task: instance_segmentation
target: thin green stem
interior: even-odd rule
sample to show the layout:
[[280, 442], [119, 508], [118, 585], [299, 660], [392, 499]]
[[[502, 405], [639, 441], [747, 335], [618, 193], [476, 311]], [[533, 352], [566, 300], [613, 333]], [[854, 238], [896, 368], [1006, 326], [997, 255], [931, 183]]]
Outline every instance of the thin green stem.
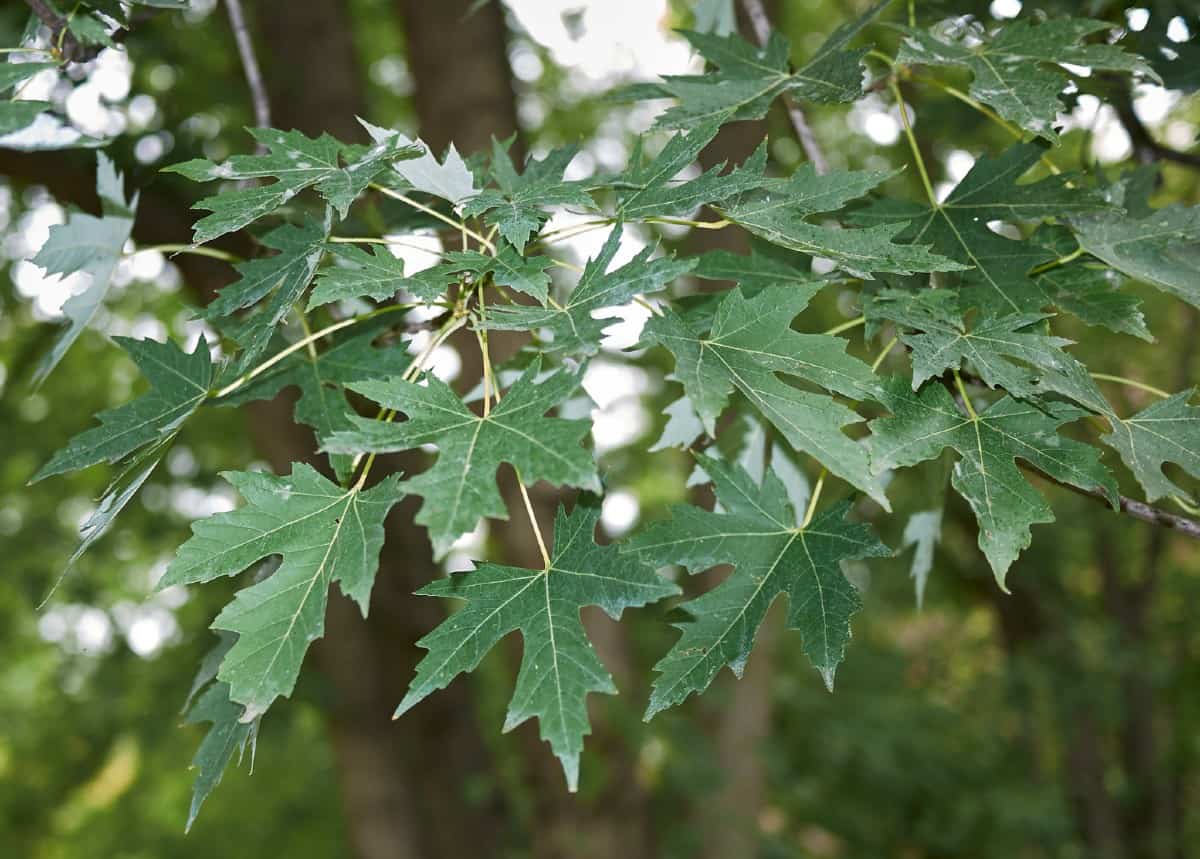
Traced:
[[1169, 398], [1171, 394], [1161, 389], [1146, 383], [1125, 377], [1116, 375], [1092, 372], [1088, 374], [1094, 379], [1120, 384], [1142, 390], [1164, 399]]
[[1085, 250], [1081, 247], [1068, 254], [1033, 268], [1030, 272], [1031, 275], [1037, 275], [1057, 267], [1068, 264], [1084, 255]]
[[535, 238], [535, 242], [544, 244], [550, 241], [561, 241], [614, 223], [614, 219], [604, 218], [565, 226], [541, 235]]
[[866, 321], [865, 316], [861, 316], [854, 319], [847, 321], [822, 332], [825, 335], [836, 335], [863, 325]]
[[194, 255], [212, 258], [231, 263], [239, 263], [243, 261], [240, 257], [222, 250], [205, 246], [201, 246], [178, 244], [160, 244], [141, 247], [125, 256], [132, 256], [144, 251], [156, 251], [171, 255], [180, 254]]
[[699, 229], [714, 230], [719, 230], [730, 226], [733, 222], [727, 219], [722, 219], [715, 221], [700, 221], [688, 219], [667, 217], [652, 217], [643, 218], [644, 223], [666, 224], [687, 226]]
[[872, 372], [876, 372], [883, 362], [900, 340], [898, 336], [894, 336], [884, 347], [871, 365]]
[[955, 384], [965, 407], [972, 421], [978, 421], [978, 415], [965, 388], [964, 383], [957, 368], [953, 373]]
[[371, 183], [370, 187], [392, 198], [402, 202], [443, 222], [476, 241], [494, 255], [496, 251], [495, 245], [485, 237], [470, 228], [464, 223], [456, 220], [399, 192], [376, 183]]
[[814, 517], [818, 502], [823, 490], [824, 482], [828, 473], [827, 469], [823, 467], [814, 486], [807, 505], [805, 513], [800, 526], [800, 530], [806, 529], [809, 525]]
[[371, 312], [339, 321], [317, 331], [309, 333], [302, 339], [295, 342], [239, 377], [228, 385], [210, 395], [213, 399], [228, 395], [297, 351], [309, 347], [316, 341], [327, 335], [384, 314], [401, 310], [411, 309], [418, 305], [412, 304], [390, 305]]
[[27, 53], [41, 54], [53, 56], [53, 52], [47, 49], [36, 48], [32, 47], [17, 47], [13, 48], [0, 48], [0, 54]]
[[890, 88], [896, 101], [900, 114], [903, 128], [919, 171], [921, 180], [930, 203], [933, 208], [940, 208], [925, 163], [914, 134], [908, 114], [908, 107], [904, 101], [902, 93], [897, 82], [893, 79], [890, 83]]

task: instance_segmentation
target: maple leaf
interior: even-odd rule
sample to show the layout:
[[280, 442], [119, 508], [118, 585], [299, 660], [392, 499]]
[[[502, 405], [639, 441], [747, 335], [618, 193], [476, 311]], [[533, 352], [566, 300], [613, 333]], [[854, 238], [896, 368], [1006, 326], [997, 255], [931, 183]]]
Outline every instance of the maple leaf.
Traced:
[[330, 248], [338, 263], [320, 270], [308, 301], [308, 310], [336, 301], [364, 297], [379, 301], [390, 299], [397, 292], [403, 289], [422, 301], [433, 301], [443, 292], [443, 288], [422, 277], [404, 275], [405, 262], [385, 248], [370, 252], [353, 244], [339, 243]]
[[805, 257], [765, 244], [761, 249], [754, 249], [748, 254], [737, 254], [722, 250], [708, 251], [698, 256], [696, 266], [691, 272], [692, 276], [708, 280], [729, 281], [738, 284], [746, 297], [752, 297], [765, 287], [790, 284], [802, 288], [819, 280], [802, 263]]
[[[49, 102], [39, 100], [19, 99], [15, 94], [13, 98], [0, 99], [0, 137], [25, 128], [34, 122], [38, 115], [52, 107]], [[36, 62], [0, 62], [0, 96], [44, 70], [56, 68], [56, 63]]]
[[1080, 247], [1085, 251], [1132, 278], [1152, 285], [1196, 307], [1200, 307], [1200, 207], [1170, 206], [1158, 209], [1151, 209], [1146, 200], [1153, 189], [1154, 173], [1153, 168], [1134, 172], [1106, 190], [1113, 205], [1124, 208], [1071, 219]]
[[463, 213], [471, 218], [486, 214], [488, 223], [496, 226], [500, 233], [519, 253], [523, 253], [529, 238], [541, 229], [550, 216], [545, 207], [573, 205], [592, 207], [594, 202], [582, 184], [563, 180], [563, 173], [579, 149], [575, 146], [554, 149], [543, 159], [527, 158], [523, 173], [517, 174], [508, 153], [508, 144], [492, 139], [491, 176], [497, 185], [496, 189], [485, 189], [464, 204]]
[[227, 317], [270, 296], [261, 309], [239, 320], [234, 337], [243, 349], [235, 372], [244, 372], [264, 353], [283, 318], [290, 312], [312, 280], [323, 257], [331, 224], [331, 213], [328, 209], [323, 224], [308, 216], [301, 225], [284, 224], [267, 233], [259, 242], [279, 253], [237, 264], [235, 268], [241, 276], [239, 280], [220, 290], [217, 297], [204, 310], [204, 316], [212, 322]]
[[721, 215], [774, 244], [802, 253], [829, 258], [853, 275], [869, 279], [873, 272], [909, 273], [959, 270], [966, 266], [914, 244], [898, 244], [893, 241], [903, 229], [903, 224], [882, 224], [861, 229], [849, 229], [809, 223], [808, 217], [841, 209], [848, 201], [861, 197], [893, 174], [873, 171], [834, 171], [820, 176], [811, 163], [804, 163], [788, 179], [762, 181], [758, 190], [739, 195], [728, 202], [714, 207]]
[[708, 335], [671, 310], [648, 320], [642, 336], [648, 342], [664, 345], [676, 358], [675, 374], [709, 434], [715, 435], [716, 420], [728, 405], [730, 394], [736, 389], [797, 449], [810, 454], [834, 473], [863, 490], [887, 509], [888, 503], [881, 484], [870, 471], [866, 448], [844, 434], [842, 427], [862, 420], [855, 412], [825, 395], [801, 390], [782, 381], [776, 374], [795, 376], [856, 400], [874, 398], [878, 387], [870, 367], [845, 353], [846, 340], [826, 335], [800, 334], [789, 326], [823, 284], [819, 282], [805, 286], [769, 287], [748, 299], [737, 289], [728, 290], [717, 309]]
[[541, 737], [548, 742], [563, 766], [569, 791], [577, 790], [579, 762], [584, 736], [591, 733], [585, 704], [588, 693], [616, 694], [616, 687], [595, 653], [580, 619], [581, 608], [597, 605], [617, 621], [625, 608], [644, 606], [679, 592], [678, 587], [661, 579], [652, 567], [618, 551], [616, 546], [598, 546], [592, 537], [600, 515], [597, 508], [578, 504], [569, 515], [560, 507], [555, 518], [553, 551], [547, 569], [533, 570], [486, 563], [469, 572], [454, 574], [423, 587], [417, 594], [466, 600], [465, 605], [417, 643], [428, 652], [422, 659], [408, 691], [395, 713], [398, 717], [433, 692], [446, 687], [457, 675], [474, 670], [482, 659], [503, 637], [519, 629], [523, 642], [523, 659], [503, 728], [507, 732], [533, 717], [539, 719]]
[[366, 612], [384, 538], [383, 519], [402, 494], [399, 475], [391, 475], [369, 490], [339, 488], [304, 463], [294, 463], [291, 476], [244, 472], [222, 473], [247, 502], [242, 508], [193, 523], [193, 536], [185, 542], [159, 582], [159, 588], [210, 581], [223, 576], [234, 576], [266, 557], [282, 555], [280, 567], [265, 579], [239, 591], [213, 622], [213, 628], [236, 633], [239, 637], [223, 659], [216, 677], [230, 686], [229, 699], [245, 708], [239, 720], [249, 722], [266, 711], [277, 697], [291, 695], [309, 644], [322, 636], [329, 589], [334, 582]]
[[193, 242], [200, 244], [241, 228], [283, 206], [304, 189], [314, 187], [344, 219], [352, 202], [390, 162], [418, 158], [422, 150], [399, 134], [389, 133], [372, 147], [343, 144], [327, 134], [312, 139], [297, 131], [283, 131], [267, 128], [254, 128], [249, 131], [257, 142], [269, 150], [267, 154], [237, 155], [220, 164], [204, 159], [194, 159], [164, 168], [165, 172], [175, 172], [195, 181], [276, 179], [272, 183], [226, 191], [199, 201], [194, 207], [212, 212], [194, 224]]
[[185, 353], [174, 343], [118, 337], [114, 339], [127, 353], [151, 385], [147, 393], [119, 407], [100, 412], [97, 416], [100, 426], [82, 432], [75, 436], [36, 473], [30, 482], [37, 482], [49, 476], [85, 468], [103, 462], [116, 463], [141, 448], [155, 444], [176, 433], [184, 422], [208, 397], [213, 371], [208, 345], [202, 336], [191, 354]]
[[669, 128], [690, 128], [700, 124], [764, 118], [774, 98], [784, 94], [824, 103], [844, 103], [858, 98], [862, 92], [863, 68], [861, 61], [867, 49], [846, 50], [848, 45], [891, 1], [885, 0], [873, 7], [857, 20], [839, 27], [804, 66], [793, 73], [789, 67], [790, 42], [774, 30], [764, 48], [757, 47], [734, 35], [722, 36], [684, 30], [682, 34], [716, 71], [701, 75], [667, 76], [652, 89], [653, 97], [673, 97], [680, 102], [659, 116], [657, 126]]
[[568, 351], [576, 354], [591, 355], [596, 353], [604, 330], [611, 322], [592, 318], [593, 311], [626, 304], [638, 295], [658, 291], [671, 281], [689, 271], [695, 264], [695, 259], [651, 258], [654, 248], [644, 248], [633, 260], [614, 270], [605, 272], [619, 248], [623, 226], [619, 223], [612, 231], [598, 255], [588, 261], [576, 285], [563, 304], [545, 308], [511, 305], [490, 308], [486, 320], [479, 322], [481, 328], [526, 331], [539, 328], [546, 329], [554, 338], [542, 346], [544, 352]]
[[400, 133], [380, 128], [363, 122], [365, 128], [378, 145], [390, 141], [413, 151], [414, 155], [407, 159], [393, 164], [393, 170], [413, 189], [447, 200], [457, 209], [480, 193], [480, 189], [476, 188], [474, 177], [454, 145], [450, 143], [443, 161], [439, 162], [426, 143], [420, 140], [410, 140]]
[[[296, 421], [313, 428], [319, 439], [339, 430], [353, 428], [348, 418], [350, 409], [344, 387], [349, 383], [401, 375], [412, 361], [410, 353], [394, 344], [377, 346], [373, 343], [391, 323], [387, 318], [380, 318], [354, 328], [354, 332], [314, 358], [306, 352], [297, 352], [220, 400], [215, 404], [235, 406], [250, 401], [274, 398], [283, 388], [294, 385], [300, 392], [293, 411]], [[330, 454], [330, 461], [336, 476], [343, 480], [349, 479], [353, 457], [345, 454]]]
[[503, 461], [513, 465], [527, 484], [539, 480], [598, 491], [600, 486], [591, 454], [579, 444], [591, 427], [588, 421], [543, 417], [577, 389], [581, 376], [562, 370], [535, 384], [541, 368], [540, 358], [534, 361], [487, 416], [474, 415], [445, 383], [430, 375], [420, 384], [395, 378], [354, 383], [348, 387], [388, 408], [408, 416], [408, 420], [393, 423], [350, 415], [354, 429], [337, 431], [324, 440], [323, 449], [333, 453], [396, 452], [431, 444], [438, 446], [438, 458], [430, 469], [405, 481], [405, 491], [426, 499], [414, 521], [427, 527], [437, 558], [443, 557], [457, 538], [474, 529], [482, 517], [507, 519], [507, 510], [496, 484], [496, 472]]
[[1145, 491], [1147, 500], [1152, 502], [1171, 494], [1189, 498], [1191, 493], [1180, 487], [1164, 473], [1163, 467], [1167, 462], [1177, 464], [1193, 477], [1200, 478], [1200, 408], [1187, 405], [1194, 393], [1194, 389], [1189, 389], [1154, 404], [1124, 420], [1110, 410], [1105, 415], [1112, 425], [1112, 432], [1103, 436], [1102, 440], [1119, 453]]
[[766, 166], [766, 152], [765, 141], [742, 165], [724, 174], [725, 162], [716, 164], [696, 178], [681, 182], [675, 181], [680, 173], [692, 164], [719, 131], [719, 124], [712, 122], [672, 136], [657, 156], [643, 163], [639, 138], [626, 170], [613, 180], [617, 198], [616, 215], [618, 219], [630, 220], [687, 215], [703, 205], [726, 199], [759, 186], [764, 180], [763, 176]]
[[1158, 81], [1158, 76], [1143, 59], [1112, 44], [1078, 44], [1087, 36], [1114, 28], [1111, 23], [1083, 18], [1061, 18], [1035, 24], [1028, 19], [1015, 20], [987, 33], [979, 25], [940, 24], [929, 30], [898, 27], [907, 35], [896, 57], [897, 63], [966, 67], [974, 76], [968, 94], [1024, 129], [1050, 141], [1058, 140], [1053, 126], [1058, 112], [1065, 107], [1059, 97], [1069, 80], [1063, 65], [1081, 66], [1096, 70], [1136, 72]]
[[189, 724], [209, 723], [210, 727], [192, 759], [191, 766], [196, 773], [185, 832], [190, 831], [204, 802], [220, 782], [226, 768], [236, 755], [240, 763], [248, 744], [252, 751], [256, 743], [260, 719], [245, 722], [241, 720], [244, 709], [230, 700], [228, 683], [212, 683], [202, 692], [187, 712], [185, 721]]
[[81, 212], [70, 213], [65, 224], [50, 226], [48, 238], [31, 261], [51, 274], [67, 275], [79, 272], [87, 276], [88, 284], [85, 290], [68, 298], [61, 307], [67, 323], [48, 353], [39, 364], [34, 376], [34, 385], [41, 384], [93, 318], [107, 295], [113, 275], [132, 230], [138, 195], [125, 198], [122, 176], [105, 154], [98, 153], [96, 188], [102, 210], [101, 218]]
[[770, 606], [781, 593], [788, 596], [787, 626], [801, 632], [803, 649], [830, 690], [850, 636], [849, 620], [862, 606], [860, 596], [841, 571], [840, 562], [892, 554], [865, 525], [846, 522], [851, 502], [840, 502], [800, 528], [782, 482], [769, 470], [759, 487], [743, 469], [700, 454], [697, 461], [712, 480], [723, 512], [710, 512], [691, 505], [674, 506], [671, 519], [651, 525], [626, 543], [626, 550], [655, 565], [680, 564], [694, 574], [724, 563], [736, 565], [733, 573], [717, 587], [682, 606], [694, 619], [677, 625], [683, 635], [660, 662], [646, 718], [706, 689], [723, 666], [728, 665], [740, 678], [759, 627]]
[[952, 291], [924, 289], [919, 291], [883, 290], [865, 303], [866, 314], [874, 321], [889, 320], [921, 333], [900, 332], [899, 337], [911, 350], [914, 391], [927, 380], [950, 370], [958, 370], [968, 363], [989, 387], [1003, 389], [1015, 397], [1027, 397], [1050, 390], [1069, 396], [1085, 407], [1091, 407], [1103, 397], [1083, 366], [1061, 348], [1074, 342], [1036, 330], [1051, 316], [1039, 313], [1017, 313], [1000, 316], [985, 316], [968, 327], [957, 309], [958, 297]]
[[1065, 217], [1111, 210], [1112, 205], [1094, 190], [1071, 186], [1072, 176], [1060, 175], [1018, 185], [1018, 180], [1040, 159], [1044, 147], [1033, 143], [1014, 145], [997, 157], [982, 156], [939, 206], [887, 200], [855, 213], [850, 220], [862, 224], [910, 223], [899, 238], [923, 244], [931, 242], [933, 250], [971, 269], [961, 274], [962, 308], [974, 307], [995, 315], [1036, 311], [1053, 302], [1028, 274], [1033, 268], [1056, 257], [1046, 248], [1030, 241], [1005, 238], [988, 228], [989, 221], [1028, 222], [1050, 217]]
[[1089, 491], [1101, 491], [1117, 509], [1117, 486], [1111, 474], [1101, 463], [1096, 448], [1058, 435], [1057, 428], [1087, 414], [1073, 405], [1049, 401], [1023, 402], [1005, 396], [978, 414], [963, 415], [948, 391], [941, 384], [931, 383], [914, 392], [906, 379], [893, 376], [885, 386], [882, 401], [893, 416], [872, 420], [869, 442], [873, 470], [879, 474], [889, 469], [910, 466], [937, 456], [949, 446], [961, 455], [952, 472], [951, 486], [969, 503], [979, 524], [978, 544], [988, 560], [1000, 588], [1005, 589], [1005, 574], [1018, 555], [1031, 544], [1031, 525], [1055, 521], [1053, 512], [1040, 493], [1023, 477], [1015, 460], [1022, 460], [1053, 479]]
[[914, 582], [915, 593], [918, 610], [922, 607], [929, 574], [932, 570], [934, 549], [941, 539], [944, 511], [940, 508], [911, 514], [905, 526], [902, 536], [902, 550], [910, 546], [915, 547], [910, 572]]

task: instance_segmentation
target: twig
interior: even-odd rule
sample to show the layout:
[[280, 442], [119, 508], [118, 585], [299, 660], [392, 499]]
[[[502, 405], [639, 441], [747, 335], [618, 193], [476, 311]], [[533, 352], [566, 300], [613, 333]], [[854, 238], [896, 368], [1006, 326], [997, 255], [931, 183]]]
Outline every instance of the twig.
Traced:
[[58, 51], [64, 59], [73, 62], [85, 62], [95, 57], [100, 51], [100, 45], [87, 46], [83, 44], [70, 32], [68, 19], [60, 15], [42, 0], [25, 0], [31, 10], [51, 31], [50, 45], [58, 45]]
[[269, 128], [271, 124], [271, 113], [269, 100], [251, 38], [247, 28], [240, 0], [226, 0], [226, 6], [237, 48], [250, 92], [256, 125], [261, 128]]
[[[1121, 512], [1139, 520], [1173, 530], [1195, 539], [1200, 539], [1200, 521], [1164, 511], [1151, 505], [1122, 495], [1118, 495], [1118, 505]], [[1023, 469], [1035, 473], [1051, 482], [1084, 496], [1095, 498], [1108, 505], [1111, 500], [1102, 489], [1085, 489], [1061, 482], [1033, 467], [1022, 462], [1018, 462]]]
[[[828, 172], [828, 163], [802, 110], [786, 93], [781, 97], [796, 135], [816, 173], [823, 174]], [[761, 46], [766, 47], [772, 29], [769, 17], [761, 0], [742, 0], [742, 7], [753, 28], [757, 40]]]

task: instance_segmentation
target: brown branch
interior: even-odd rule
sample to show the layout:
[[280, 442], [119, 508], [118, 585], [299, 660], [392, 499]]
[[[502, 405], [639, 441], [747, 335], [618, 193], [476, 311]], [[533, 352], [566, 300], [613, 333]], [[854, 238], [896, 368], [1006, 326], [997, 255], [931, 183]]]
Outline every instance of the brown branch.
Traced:
[[[1175, 531], [1195, 539], [1200, 539], [1200, 522], [1190, 518], [1167, 512], [1151, 505], [1122, 495], [1118, 495], [1118, 504], [1120, 512], [1142, 521]], [[1099, 500], [1106, 505], [1111, 506], [1109, 497], [1101, 489], [1085, 489], [1062, 482], [1023, 462], [1019, 462], [1019, 466], [1077, 494]]]
[[250, 35], [247, 28], [240, 0], [224, 0], [238, 52], [250, 91], [256, 127], [267, 128], [271, 126], [271, 116], [270, 103]]
[[[828, 162], [801, 108], [785, 93], [782, 98], [791, 123], [799, 141], [814, 169], [819, 174], [828, 173]], [[767, 45], [772, 27], [766, 10], [761, 0], [742, 0], [742, 7], [754, 30], [758, 42], [763, 48]]]

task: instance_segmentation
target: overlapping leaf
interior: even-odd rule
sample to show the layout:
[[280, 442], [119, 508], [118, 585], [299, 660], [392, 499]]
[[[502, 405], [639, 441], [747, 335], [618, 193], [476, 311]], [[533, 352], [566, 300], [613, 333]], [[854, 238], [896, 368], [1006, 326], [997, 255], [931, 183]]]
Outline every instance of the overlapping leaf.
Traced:
[[683, 606], [693, 619], [678, 625], [683, 635], [656, 667], [658, 673], [646, 718], [705, 689], [725, 664], [740, 677], [767, 609], [780, 594], [788, 595], [787, 627], [801, 632], [803, 649], [830, 689], [850, 635], [849, 619], [862, 605], [858, 593], [839, 568], [843, 561], [890, 555], [867, 526], [846, 521], [850, 502], [839, 503], [800, 528], [782, 482], [769, 470], [760, 487], [740, 468], [702, 455], [698, 461], [713, 481], [722, 512], [710, 512], [688, 505], [674, 507], [671, 520], [655, 523], [628, 542], [628, 550], [656, 565], [679, 564], [694, 573], [725, 563], [736, 565], [733, 573], [717, 587]]
[[545, 480], [553, 484], [598, 490], [600, 486], [591, 454], [579, 444], [590, 428], [589, 421], [544, 417], [579, 386], [580, 376], [561, 370], [536, 384], [541, 362], [537, 359], [486, 416], [473, 414], [447, 385], [430, 375], [422, 384], [395, 379], [362, 381], [348, 386], [386, 407], [408, 416], [406, 421], [392, 423], [350, 415], [354, 428], [333, 433], [324, 443], [324, 449], [333, 453], [396, 452], [430, 444], [438, 447], [438, 458], [430, 469], [405, 481], [404, 490], [425, 499], [415, 521], [426, 526], [437, 557], [443, 557], [457, 538], [474, 529], [482, 517], [507, 519], [507, 511], [496, 484], [496, 471], [504, 461], [515, 467], [526, 482]]
[[837, 211], [850, 201], [863, 196], [891, 175], [872, 171], [835, 171], [819, 176], [811, 164], [805, 163], [787, 180], [764, 180], [758, 190], [742, 194], [716, 208], [721, 214], [771, 243], [802, 253], [829, 258], [851, 274], [866, 278], [875, 272], [910, 274], [916, 272], [953, 271], [965, 268], [962, 264], [929, 251], [927, 247], [914, 244], [899, 244], [894, 241], [904, 228], [904, 224], [886, 223], [860, 229], [846, 229], [808, 222], [813, 215]]
[[1142, 58], [1107, 43], [1079, 43], [1088, 36], [1112, 29], [1111, 23], [1083, 18], [1060, 18], [1035, 23], [1025, 18], [1005, 24], [988, 34], [978, 27], [957, 22], [940, 24], [929, 30], [901, 27], [907, 36], [897, 56], [897, 63], [966, 67], [974, 77], [968, 94], [994, 109], [998, 114], [1034, 134], [1052, 141], [1058, 139], [1054, 126], [1057, 113], [1064, 108], [1059, 96], [1068, 82], [1063, 63], [1106, 71], [1136, 72], [1158, 80], [1157, 75]]
[[228, 683], [216, 682], [203, 691], [188, 710], [185, 721], [189, 724], [211, 724], [190, 765], [197, 771], [185, 831], [189, 830], [194, 823], [204, 802], [220, 782], [225, 769], [235, 756], [240, 762], [249, 744], [252, 758], [260, 721], [260, 717], [247, 722], [241, 720], [244, 709], [230, 700]]
[[93, 318], [105, 299], [115, 270], [132, 229], [138, 196], [125, 197], [123, 177], [108, 158], [101, 152], [98, 156], [96, 191], [102, 206], [102, 217], [76, 212], [70, 213], [65, 224], [51, 226], [48, 238], [32, 261], [51, 274], [71, 275], [78, 272], [87, 276], [88, 284], [85, 290], [68, 298], [61, 309], [68, 322], [48, 353], [40, 363], [35, 374], [35, 384], [41, 384]]
[[200, 182], [220, 180], [239, 181], [274, 179], [268, 184], [234, 189], [201, 200], [194, 207], [212, 212], [194, 224], [194, 242], [200, 244], [241, 228], [285, 205], [302, 190], [313, 187], [344, 217], [353, 201], [390, 162], [420, 157], [422, 149], [397, 133], [387, 132], [371, 147], [343, 144], [327, 134], [314, 139], [299, 132], [257, 128], [249, 130], [256, 140], [269, 150], [267, 154], [237, 155], [220, 164], [204, 159], [193, 159], [164, 169]]
[[952, 486], [971, 505], [979, 525], [978, 541], [1002, 589], [1009, 566], [1031, 542], [1031, 525], [1055, 521], [1053, 512], [1040, 493], [1031, 486], [1015, 462], [1019, 459], [1058, 481], [1090, 491], [1102, 491], [1116, 507], [1117, 485], [1109, 472], [1100, 462], [1097, 449], [1058, 435], [1057, 427], [1083, 416], [1086, 412], [1067, 404], [1045, 401], [1026, 403], [1005, 396], [974, 417], [964, 414], [944, 386], [932, 381], [914, 392], [906, 379], [894, 376], [887, 385], [882, 400], [892, 415], [871, 421], [870, 447], [873, 469], [878, 473], [932, 459], [950, 446], [961, 455], [952, 472]]
[[923, 244], [931, 242], [933, 250], [971, 269], [962, 273], [962, 308], [975, 307], [996, 315], [1036, 311], [1051, 303], [1050, 298], [1029, 275], [1031, 269], [1055, 257], [1047, 248], [1029, 241], [1006, 238], [989, 229], [990, 221], [1035, 222], [1050, 217], [1069, 217], [1108, 211], [1113, 207], [1099, 193], [1082, 187], [1071, 187], [1071, 177], [1053, 176], [1020, 185], [1018, 181], [1039, 159], [1043, 148], [1036, 144], [1016, 144], [994, 159], [983, 155], [941, 204], [934, 206], [889, 200], [881, 202], [853, 215], [856, 223], [889, 224], [911, 222], [900, 238]]
[[490, 173], [498, 188], [487, 188], [464, 204], [463, 213], [470, 217], [485, 215], [488, 222], [496, 226], [500, 233], [519, 253], [523, 253], [528, 239], [541, 229], [550, 216], [547, 207], [572, 205], [590, 207], [594, 204], [591, 197], [580, 183], [564, 180], [563, 173], [577, 152], [577, 147], [564, 147], [553, 150], [543, 159], [528, 158], [523, 173], [517, 173], [509, 156], [507, 146], [493, 138]]
[[661, 290], [666, 284], [690, 270], [695, 264], [695, 259], [651, 258], [654, 248], [645, 248], [630, 262], [612, 271], [606, 271], [620, 245], [622, 228], [619, 224], [613, 230], [599, 254], [587, 263], [576, 285], [563, 303], [546, 308], [522, 306], [502, 306], [490, 311], [483, 326], [492, 329], [525, 331], [544, 328], [554, 338], [543, 345], [544, 351], [591, 355], [598, 351], [603, 331], [611, 322], [592, 318], [593, 311], [628, 304], [635, 296]]
[[691, 326], [688, 320], [669, 310], [647, 322], [643, 338], [668, 348], [676, 358], [675, 375], [710, 435], [715, 434], [716, 420], [728, 405], [730, 395], [737, 389], [795, 448], [810, 454], [831, 471], [866, 492], [887, 508], [888, 503], [877, 477], [871, 473], [865, 448], [844, 434], [843, 427], [861, 420], [856, 413], [826, 395], [802, 390], [782, 381], [776, 374], [794, 376], [856, 400], [875, 397], [877, 386], [870, 367], [844, 353], [846, 341], [832, 336], [795, 333], [789, 326], [824, 283], [814, 282], [804, 286], [770, 286], [747, 300], [738, 288], [729, 291], [718, 307], [708, 334]]
[[387, 300], [400, 290], [405, 290], [421, 300], [432, 301], [443, 292], [443, 287], [426, 278], [405, 276], [404, 261], [385, 249], [370, 251], [352, 244], [333, 244], [332, 249], [336, 262], [320, 271], [308, 302], [308, 310], [336, 301], [364, 297], [379, 301]]
[[579, 617], [582, 607], [597, 605], [616, 621], [625, 608], [644, 606], [680, 591], [656, 575], [654, 568], [628, 555], [621, 555], [615, 546], [598, 547], [592, 536], [599, 518], [599, 509], [579, 505], [568, 515], [560, 507], [554, 525], [554, 544], [549, 566], [541, 571], [482, 563], [477, 569], [431, 583], [417, 593], [466, 600], [465, 605], [417, 643], [428, 651], [417, 667], [416, 675], [396, 714], [404, 713], [433, 692], [446, 686], [458, 675], [475, 669], [481, 660], [505, 635], [520, 630], [523, 642], [523, 659], [504, 725], [506, 732], [536, 716], [542, 736], [560, 759], [570, 791], [577, 789], [580, 752], [590, 728], [585, 703], [589, 692], [616, 694], [616, 687], [596, 655]]
[[[44, 101], [18, 99], [14, 97], [20, 92], [19, 86], [43, 70], [55, 68], [57, 64], [41, 62], [2, 62], [0, 66], [0, 122], [0, 137], [20, 130], [30, 125], [40, 113], [50, 108], [50, 104]], [[17, 88], [13, 98], [8, 97], [6, 93], [13, 88]]]
[[263, 580], [240, 591], [213, 622], [213, 629], [231, 631], [239, 636], [222, 661], [216, 678], [229, 684], [229, 699], [245, 708], [239, 720], [247, 723], [266, 711], [277, 697], [291, 695], [309, 644], [322, 636], [329, 589], [334, 582], [366, 612], [384, 538], [383, 519], [403, 494], [399, 475], [391, 475], [369, 490], [339, 488], [306, 464], [295, 462], [291, 476], [283, 477], [261, 473], [227, 472], [223, 475], [247, 501], [243, 507], [193, 524], [193, 536], [183, 545], [160, 581], [159, 587], [203, 582], [240, 573], [259, 561], [278, 554], [283, 559], [278, 569]]
[[416, 190], [447, 200], [457, 209], [480, 193], [470, 170], [452, 143], [449, 147], [443, 160], [439, 161], [427, 145], [421, 140], [411, 141], [402, 134], [363, 123], [377, 145], [396, 145], [412, 151], [413, 155], [394, 164], [394, 170], [407, 184]]
[[776, 97], [782, 94], [824, 103], [843, 103], [856, 99], [862, 92], [863, 68], [861, 61], [867, 49], [848, 50], [847, 46], [891, 1], [885, 0], [872, 8], [856, 21], [838, 28], [806, 64], [793, 73], [789, 66], [790, 43], [782, 35], [773, 31], [766, 46], [759, 48], [732, 34], [726, 36], [686, 31], [682, 34], [716, 71], [702, 75], [668, 76], [654, 88], [654, 95], [673, 97], [680, 102], [659, 117], [658, 125], [668, 128], [689, 128], [702, 124], [762, 118]]
[[1152, 502], [1167, 496], [1191, 497], [1191, 493], [1176, 484], [1163, 470], [1164, 464], [1175, 463], [1193, 477], [1200, 478], [1200, 408], [1187, 404], [1196, 391], [1189, 389], [1152, 405], [1127, 419], [1120, 418], [1110, 410], [1107, 414], [1113, 431], [1103, 437], [1103, 441], [1118, 452], [1144, 489], [1147, 499]]

